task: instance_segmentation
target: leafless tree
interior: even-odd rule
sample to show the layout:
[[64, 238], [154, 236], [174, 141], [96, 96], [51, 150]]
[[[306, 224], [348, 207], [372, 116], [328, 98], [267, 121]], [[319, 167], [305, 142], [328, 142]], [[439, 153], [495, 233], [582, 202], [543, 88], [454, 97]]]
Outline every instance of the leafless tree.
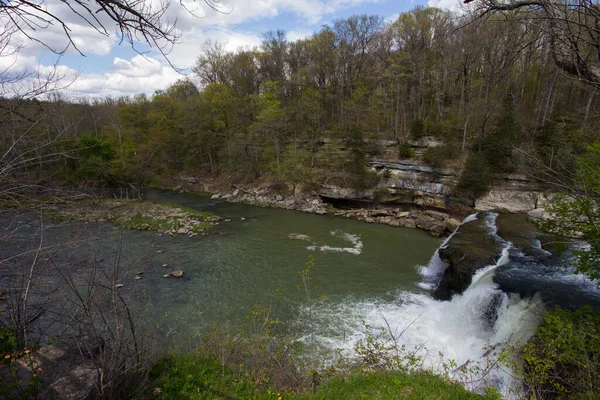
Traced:
[[[83, 54], [73, 37], [70, 17], [76, 16], [82, 22], [104, 36], [111, 36], [111, 24], [115, 29], [120, 43], [127, 43], [139, 53], [145, 52], [137, 45], [140, 43], [155, 48], [169, 61], [167, 56], [180, 37], [180, 33], [176, 27], [177, 20], [168, 20], [167, 11], [172, 5], [171, 0], [162, 0], [158, 2], [138, 0], [60, 0], [52, 3], [41, 0], [17, 0], [13, 1], [0, 2], [0, 19], [11, 31], [15, 29], [29, 40], [40, 44], [56, 54], [63, 54], [71, 47], [81, 54]], [[43, 38], [43, 31], [52, 26], [60, 27], [67, 39], [67, 44], [62, 47], [54, 47]], [[202, 0], [207, 6], [216, 11], [222, 11], [220, 0]], [[195, 16], [196, 8], [190, 9], [183, 0], [177, 0], [178, 5]], [[64, 14], [59, 11], [61, 7], [65, 9]], [[0, 32], [0, 43], [3, 36]], [[15, 32], [4, 33], [11, 34]]]
[[[562, 71], [577, 78], [586, 84], [596, 88], [600, 88], [600, 8], [596, 1], [591, 0], [474, 0], [475, 12], [481, 17], [487, 17], [491, 15], [501, 15], [508, 19], [535, 25], [541, 29], [549, 42], [553, 61]], [[471, 3], [473, 0], [466, 0], [465, 3]]]

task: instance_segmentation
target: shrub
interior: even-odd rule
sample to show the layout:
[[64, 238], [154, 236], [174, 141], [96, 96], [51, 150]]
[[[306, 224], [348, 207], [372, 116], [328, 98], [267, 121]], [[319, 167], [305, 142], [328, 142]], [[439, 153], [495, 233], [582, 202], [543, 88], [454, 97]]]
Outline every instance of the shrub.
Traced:
[[435, 168], [439, 168], [443, 167], [446, 161], [453, 158], [457, 157], [458, 154], [457, 147], [450, 144], [444, 144], [443, 146], [431, 147], [426, 150], [423, 155], [423, 160], [426, 164], [430, 165]]
[[398, 148], [398, 157], [401, 159], [411, 158], [414, 157], [414, 149], [407, 143], [401, 143]]
[[532, 395], [539, 399], [572, 398], [599, 398], [600, 386], [600, 313], [588, 307], [572, 311], [558, 308], [547, 314], [543, 322], [537, 329], [535, 336], [523, 348], [521, 354], [524, 363], [521, 374]]
[[482, 196], [490, 190], [490, 182], [491, 176], [489, 166], [483, 154], [479, 153], [472, 153], [467, 160], [466, 165], [461, 175], [458, 183], [455, 189], [455, 194], [461, 196], [465, 196], [473, 198], [477, 198]]
[[410, 134], [412, 139], [419, 139], [425, 136], [425, 125], [423, 120], [419, 119], [416, 119], [411, 122], [410, 129]]

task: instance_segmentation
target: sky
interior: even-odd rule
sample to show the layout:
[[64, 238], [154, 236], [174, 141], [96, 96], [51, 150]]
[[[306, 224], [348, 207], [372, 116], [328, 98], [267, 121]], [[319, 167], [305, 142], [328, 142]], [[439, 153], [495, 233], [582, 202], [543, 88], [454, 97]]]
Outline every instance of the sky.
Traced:
[[[64, 2], [57, 0], [47, 0], [42, 4], [48, 11], [60, 17], [68, 26], [70, 34], [79, 51], [70, 46], [59, 58], [51, 50], [63, 50], [68, 42], [62, 27], [56, 24], [44, 26], [27, 33], [44, 43], [33, 41], [20, 32], [14, 33], [8, 46], [0, 40], [0, 71], [7, 70], [14, 73], [25, 70], [38, 71], [42, 74], [55, 69], [62, 78], [63, 93], [67, 98], [131, 96], [140, 93], [151, 94], [158, 90], [163, 90], [191, 72], [191, 68], [201, 53], [203, 44], [209, 39], [221, 43], [226, 50], [234, 51], [240, 48], [250, 48], [260, 45], [261, 35], [270, 30], [283, 29], [290, 42], [310, 36], [324, 25], [355, 14], [367, 14], [378, 15], [389, 21], [395, 20], [399, 14], [420, 5], [452, 9], [458, 6], [460, 0], [219, 0], [221, 13], [213, 10], [202, 1], [184, 0], [186, 7], [182, 7], [179, 0], [174, 0], [164, 16], [163, 21], [177, 21], [176, 26], [181, 36], [170, 52], [167, 60], [155, 49], [136, 43], [134, 48], [127, 42], [120, 43], [113, 24], [103, 20], [101, 15], [97, 13], [107, 32], [101, 33], [91, 27], [73, 13]], [[148, 3], [160, 4], [161, 0], [148, 0]], [[0, 17], [0, 27], [7, 21]], [[18, 52], [10, 50], [18, 48]]]

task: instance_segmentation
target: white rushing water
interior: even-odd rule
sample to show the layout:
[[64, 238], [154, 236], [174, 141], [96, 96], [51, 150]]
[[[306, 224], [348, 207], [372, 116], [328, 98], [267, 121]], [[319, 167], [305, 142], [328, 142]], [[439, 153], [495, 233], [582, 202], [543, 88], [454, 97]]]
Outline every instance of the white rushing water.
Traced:
[[[363, 243], [359, 237], [361, 236], [339, 231], [331, 231], [330, 235], [341, 239], [352, 244], [352, 247], [338, 247], [327, 245], [320, 245], [320, 246], [315, 243], [311, 246], [307, 246], [307, 250], [311, 251], [332, 252], [345, 252], [356, 255], [360, 255], [362, 253]], [[296, 239], [299, 237], [291, 237]]]
[[[510, 371], [500, 368], [488, 368], [495, 360], [492, 349], [498, 350], [505, 342], [522, 343], [530, 338], [533, 334], [541, 314], [541, 301], [538, 297], [523, 299], [518, 295], [509, 295], [501, 291], [493, 281], [495, 270], [509, 261], [510, 242], [506, 244], [496, 264], [478, 270], [474, 276], [471, 284], [463, 294], [454, 296], [451, 301], [437, 301], [428, 294], [399, 291], [394, 302], [377, 299], [359, 301], [351, 299], [334, 304], [323, 303], [316, 308], [314, 314], [315, 326], [323, 327], [314, 337], [318, 345], [330, 349], [341, 349], [343, 354], [350, 357], [355, 356], [355, 345], [370, 335], [379, 336], [384, 340], [396, 336], [398, 347], [405, 346], [405, 353], [413, 352], [422, 359], [422, 366], [438, 373], [445, 373], [460, 381], [468, 388], [475, 391], [482, 391], [487, 386], [495, 386], [506, 399], [519, 390], [512, 380]], [[440, 261], [437, 250], [427, 267], [420, 268], [423, 278], [422, 287], [432, 288], [433, 282], [437, 283], [447, 265]], [[495, 215], [484, 215], [490, 226], [490, 234], [495, 235]], [[486, 371], [483, 377], [473, 372], [478, 367]], [[478, 217], [474, 215], [467, 218], [463, 223], [471, 222]], [[441, 246], [448, 244], [449, 237]], [[470, 371], [466, 374], [461, 366]]]

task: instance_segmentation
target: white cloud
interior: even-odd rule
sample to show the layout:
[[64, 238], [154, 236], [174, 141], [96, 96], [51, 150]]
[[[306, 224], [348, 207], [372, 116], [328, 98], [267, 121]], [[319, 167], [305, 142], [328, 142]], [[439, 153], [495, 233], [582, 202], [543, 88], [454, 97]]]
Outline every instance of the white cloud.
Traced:
[[453, 11], [458, 11], [462, 9], [463, 5], [463, 1], [459, 0], [428, 0], [428, 6], [433, 7], [450, 10]]
[[[164, 15], [163, 22], [168, 23], [177, 20], [177, 27], [181, 33], [179, 42], [168, 55], [170, 61], [178, 68], [189, 68], [194, 64], [205, 41], [209, 39], [220, 42], [226, 51], [234, 51], [240, 48], [252, 48], [261, 44], [261, 32], [251, 32], [244, 28], [235, 28], [238, 24], [273, 18], [285, 14], [309, 24], [318, 24], [341, 10], [362, 4], [379, 2], [383, 0], [232, 0], [220, 0], [221, 12], [210, 9], [202, 0], [183, 0], [184, 8], [179, 1], [174, 1]], [[114, 57], [108, 71], [90, 73], [85, 71], [85, 58], [83, 74], [63, 64], [58, 67], [60, 74], [70, 79], [77, 78], [65, 92], [71, 96], [111, 96], [130, 95], [142, 92], [149, 93], [166, 88], [181, 77], [154, 49], [147, 58], [139, 55], [131, 57]], [[107, 57], [118, 43], [114, 23], [103, 13], [94, 14], [105, 27], [106, 32], [99, 32], [74, 13], [65, 1], [48, 0], [42, 5], [68, 25], [71, 39], [82, 53]], [[17, 56], [3, 57], [0, 53], [0, 69], [10, 67], [11, 71], [20, 71], [37, 67], [36, 57], [49, 52], [43, 44], [60, 53], [68, 44], [68, 39], [62, 26], [55, 23], [33, 33], [44, 44], [32, 41], [22, 33], [15, 33], [12, 44], [16, 46], [20, 43], [27, 44]], [[292, 26], [280, 28], [288, 29], [288, 40], [293, 41], [311, 36], [313, 31], [305, 29], [295, 29], [295, 21]], [[151, 0], [146, 2], [158, 7], [162, 0]], [[38, 67], [45, 71], [52, 71], [53, 65]], [[72, 46], [65, 51], [72, 54], [78, 53]], [[0, 26], [7, 22], [0, 20]], [[449, 0], [429, 0], [439, 2]]]
[[302, 40], [310, 37], [313, 35], [314, 31], [310, 30], [291, 30], [287, 32], [287, 37], [288, 41], [293, 42], [298, 40]]
[[[395, 13], [385, 18], [385, 22], [388, 23], [392, 23], [396, 21], [399, 17], [400, 15], [399, 13]], [[432, 1], [436, 1], [434, 0], [429, 0]]]
[[[81, 73], [77, 78], [64, 92], [70, 97], [76, 98], [81, 97], [129, 96], [141, 93], [151, 94], [158, 90], [164, 90], [182, 77], [169, 66], [153, 58], [137, 55], [130, 60], [115, 58], [110, 72], [100, 74], [96, 73]], [[68, 77], [75, 77], [76, 71], [70, 69]]]

